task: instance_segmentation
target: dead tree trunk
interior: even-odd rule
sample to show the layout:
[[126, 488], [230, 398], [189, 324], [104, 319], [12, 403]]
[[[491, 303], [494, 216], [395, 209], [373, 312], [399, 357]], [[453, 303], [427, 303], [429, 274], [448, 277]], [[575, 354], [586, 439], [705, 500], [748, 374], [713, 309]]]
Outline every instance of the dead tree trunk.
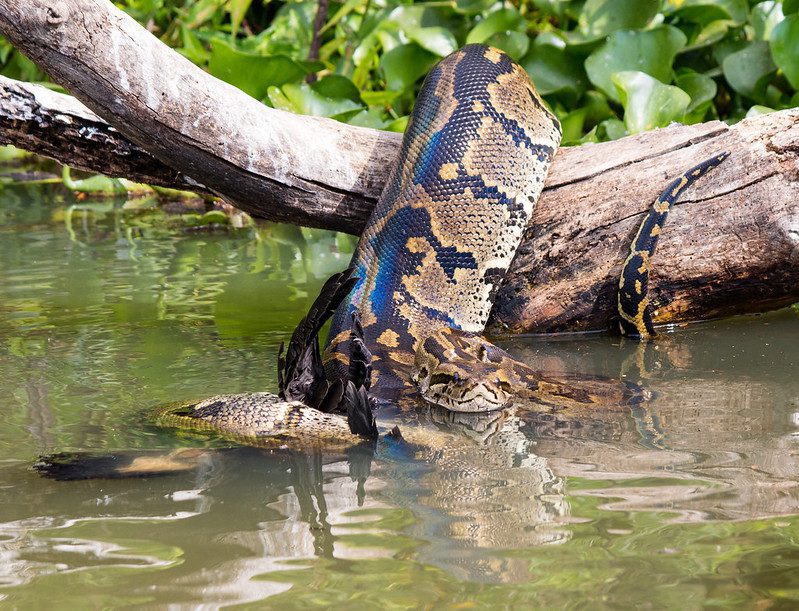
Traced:
[[[344, 125], [327, 119], [298, 116], [265, 107], [236, 88], [216, 80], [161, 43], [113, 5], [103, 0], [5, 0], [0, 6], [0, 31], [98, 115], [94, 115], [68, 97], [41, 93], [35, 87], [5, 80], [0, 85], [0, 138], [79, 167], [153, 183], [219, 194], [256, 217], [359, 233], [378, 196], [399, 145], [398, 135]], [[692, 189], [673, 213], [657, 256], [652, 286], [655, 299], [669, 305], [660, 308], [656, 322], [679, 321], [770, 309], [799, 300], [799, 168], [799, 109], [743, 121], [731, 128], [720, 122], [658, 130], [609, 143], [562, 149], [557, 156], [543, 195], [492, 315], [492, 331], [540, 332], [605, 328], [612, 313], [617, 273], [639, 220], [668, 179], [720, 150], [730, 150], [733, 157]], [[79, 129], [86, 120], [93, 130]]]

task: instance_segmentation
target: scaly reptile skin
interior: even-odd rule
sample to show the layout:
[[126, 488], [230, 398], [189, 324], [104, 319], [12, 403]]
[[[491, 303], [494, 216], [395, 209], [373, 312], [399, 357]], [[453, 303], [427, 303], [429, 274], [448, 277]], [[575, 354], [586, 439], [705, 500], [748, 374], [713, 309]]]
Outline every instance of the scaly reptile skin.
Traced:
[[340, 377], [347, 364], [346, 346], [351, 311], [360, 311], [366, 343], [372, 352], [374, 373], [372, 393], [389, 398], [407, 386], [417, 349], [425, 339], [442, 330], [453, 329], [476, 334], [482, 332], [488, 318], [494, 294], [513, 257], [539, 195], [561, 135], [559, 122], [546, 108], [525, 71], [501, 51], [481, 45], [468, 45], [440, 62], [428, 76], [420, 92], [403, 141], [400, 156], [354, 254], [353, 263], [360, 279], [347, 302], [338, 309], [332, 321], [325, 361], [329, 376]]

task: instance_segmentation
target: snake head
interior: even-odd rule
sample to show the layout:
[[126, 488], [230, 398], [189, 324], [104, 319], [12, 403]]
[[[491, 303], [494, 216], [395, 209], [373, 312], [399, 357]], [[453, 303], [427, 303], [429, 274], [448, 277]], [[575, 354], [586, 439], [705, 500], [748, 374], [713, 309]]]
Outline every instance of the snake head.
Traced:
[[480, 336], [453, 329], [446, 328], [438, 331], [423, 341], [418, 347], [411, 376], [424, 400], [456, 412], [486, 412], [509, 407], [513, 398], [510, 371], [505, 364], [506, 353]]

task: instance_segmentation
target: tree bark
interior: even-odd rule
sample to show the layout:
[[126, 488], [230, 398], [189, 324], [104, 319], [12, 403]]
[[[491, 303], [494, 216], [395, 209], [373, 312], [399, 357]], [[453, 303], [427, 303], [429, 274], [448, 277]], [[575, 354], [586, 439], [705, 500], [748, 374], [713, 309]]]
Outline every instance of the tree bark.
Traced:
[[[157, 184], [219, 194], [255, 217], [360, 233], [382, 187], [401, 140], [399, 135], [355, 127], [320, 118], [298, 116], [264, 106], [237, 89], [210, 76], [161, 43], [113, 5], [102, 0], [5, 0], [0, 6], [0, 31], [98, 115], [93, 114], [70, 98], [4, 79], [0, 86], [2, 139], [79, 167]], [[618, 272], [642, 215], [670, 178], [720, 150], [731, 150], [733, 157], [688, 192], [671, 216], [657, 256], [651, 286], [656, 301], [662, 303], [655, 322], [674, 322], [770, 309], [799, 300], [799, 165], [799, 109], [746, 120], [732, 127], [716, 122], [658, 130], [607, 143], [562, 149], [556, 157], [545, 190], [492, 314], [491, 332], [538, 332], [605, 329], [613, 312]], [[15, 104], [23, 118], [14, 118]]]

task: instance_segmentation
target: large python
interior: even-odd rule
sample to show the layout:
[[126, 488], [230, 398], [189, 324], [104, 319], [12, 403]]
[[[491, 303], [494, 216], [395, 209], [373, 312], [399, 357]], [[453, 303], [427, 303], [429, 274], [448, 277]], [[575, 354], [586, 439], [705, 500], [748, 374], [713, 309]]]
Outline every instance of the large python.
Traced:
[[[420, 394], [428, 401], [456, 411], [484, 411], [503, 407], [521, 393], [539, 403], [551, 405], [591, 404], [597, 397], [578, 380], [547, 379], [478, 335], [485, 327], [497, 289], [517, 249], [561, 137], [560, 123], [544, 104], [525, 71], [501, 51], [482, 45], [469, 45], [441, 61], [426, 78], [406, 131], [398, 160], [354, 254], [352, 265], [360, 278], [349, 300], [334, 315], [325, 359], [329, 377], [342, 378], [348, 363], [346, 348], [351, 313], [358, 313], [363, 321], [365, 340], [374, 355], [373, 393], [393, 400], [413, 379]], [[648, 308], [647, 285], [650, 262], [669, 209], [681, 192], [725, 157], [724, 153], [688, 171], [662, 194], [640, 227], [621, 275], [619, 306], [621, 332], [647, 337], [654, 334]]]
[[[487, 321], [495, 293], [513, 257], [539, 195], [561, 135], [559, 122], [543, 103], [525, 71], [501, 51], [482, 45], [468, 45], [440, 62], [427, 77], [416, 102], [395, 167], [357, 247], [350, 270], [332, 277], [293, 335], [286, 354], [279, 359], [280, 394], [259, 393], [219, 396], [156, 410], [154, 419], [159, 425], [212, 431], [250, 443], [291, 438], [301, 444], [341, 442], [346, 444], [379, 434], [372, 412], [373, 396], [393, 401], [417, 392], [427, 401], [453, 411], [480, 412], [500, 409], [520, 395], [549, 410], [623, 404], [642, 396], [619, 382], [580, 376], [547, 376], [518, 361], [480, 336]], [[646, 337], [654, 335], [647, 297], [648, 276], [659, 233], [677, 196], [700, 176], [725, 159], [724, 152], [683, 174], [658, 198], [641, 225], [624, 264], [619, 285], [618, 315], [621, 333]], [[316, 335], [335, 309], [323, 366]]]

